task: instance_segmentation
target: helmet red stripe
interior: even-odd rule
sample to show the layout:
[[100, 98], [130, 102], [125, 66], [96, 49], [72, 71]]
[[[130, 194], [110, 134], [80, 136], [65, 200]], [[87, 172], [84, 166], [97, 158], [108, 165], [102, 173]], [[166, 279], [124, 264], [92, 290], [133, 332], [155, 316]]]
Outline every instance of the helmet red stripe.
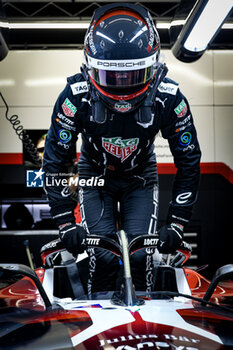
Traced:
[[127, 95], [120, 95], [112, 94], [108, 92], [107, 92], [101, 88], [100, 87], [90, 76], [91, 81], [98, 91], [105, 96], [118, 101], [121, 100], [123, 100], [124, 101], [133, 99], [139, 96], [146, 91], [150, 83], [150, 81], [140, 90], [134, 93]]
[[137, 19], [141, 21], [145, 24], [147, 24], [146, 23], [142, 17], [141, 17], [136, 13], [132, 11], [124, 10], [117, 10], [108, 13], [101, 17], [96, 23], [94, 27], [94, 30], [98, 24], [103, 21], [109, 18], [110, 17], [118, 15], [126, 15], [137, 18]]

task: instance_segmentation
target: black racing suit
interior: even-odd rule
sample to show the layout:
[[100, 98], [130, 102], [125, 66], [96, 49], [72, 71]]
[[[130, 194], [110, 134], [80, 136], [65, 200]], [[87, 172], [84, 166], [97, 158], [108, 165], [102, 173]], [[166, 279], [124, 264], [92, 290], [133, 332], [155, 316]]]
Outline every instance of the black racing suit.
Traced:
[[[52, 123], [47, 135], [44, 156], [43, 169], [47, 174], [56, 173], [58, 179], [66, 173], [76, 144], [78, 133], [82, 134], [81, 154], [78, 162], [79, 181], [93, 177], [99, 180], [104, 179], [104, 186], [80, 186], [79, 194], [81, 215], [83, 225], [89, 233], [109, 236], [113, 238], [116, 231], [117, 206], [120, 202], [120, 225], [127, 232], [129, 240], [138, 235], [156, 232], [158, 201], [158, 187], [156, 158], [154, 152], [154, 140], [159, 131], [168, 140], [177, 170], [172, 192], [172, 198], [168, 212], [168, 224], [180, 218], [187, 224], [191, 216], [192, 206], [196, 199], [200, 172], [200, 150], [193, 121], [188, 102], [179, 89], [178, 84], [168, 78], [164, 78], [156, 93], [151, 111], [151, 117], [149, 121], [143, 123], [135, 111], [130, 113], [115, 113], [105, 108], [103, 116], [99, 119], [93, 116], [93, 105], [88, 85], [81, 73], [67, 79], [68, 83], [59, 96], [54, 108], [52, 118]], [[108, 252], [96, 249], [90, 252], [90, 266], [89, 291], [108, 290], [114, 289], [120, 267], [118, 259]], [[47, 184], [46, 188], [52, 215], [58, 225], [75, 221], [73, 211], [75, 203], [68, 195], [62, 186], [51, 186]], [[134, 257], [132, 264], [133, 280], [137, 290], [150, 290], [152, 283], [152, 256], [145, 252], [138, 252]]]

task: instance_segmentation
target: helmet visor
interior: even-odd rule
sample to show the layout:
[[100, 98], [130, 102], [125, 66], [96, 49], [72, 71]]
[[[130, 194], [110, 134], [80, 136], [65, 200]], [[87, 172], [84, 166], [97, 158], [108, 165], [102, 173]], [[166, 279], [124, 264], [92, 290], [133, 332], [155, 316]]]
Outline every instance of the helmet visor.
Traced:
[[154, 75], [156, 70], [156, 65], [137, 70], [117, 71], [104, 70], [91, 67], [89, 73], [92, 79], [94, 79], [97, 84], [103, 87], [116, 88], [128, 88], [143, 85], [149, 81]]

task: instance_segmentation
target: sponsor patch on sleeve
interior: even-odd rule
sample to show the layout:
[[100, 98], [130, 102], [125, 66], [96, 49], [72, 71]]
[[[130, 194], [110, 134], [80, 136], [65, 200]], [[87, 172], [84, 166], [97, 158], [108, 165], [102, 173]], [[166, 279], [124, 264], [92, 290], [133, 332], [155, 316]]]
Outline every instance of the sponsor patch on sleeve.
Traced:
[[176, 95], [178, 89], [178, 85], [173, 84], [171, 83], [167, 83], [161, 82], [159, 86], [158, 87], [158, 91], [160, 91], [162, 93], [167, 93], [172, 95]]
[[186, 115], [187, 111], [187, 105], [184, 100], [184, 98], [180, 103], [174, 110], [177, 115], [178, 118], [184, 117]]
[[64, 144], [69, 142], [72, 138], [72, 135], [70, 131], [69, 130], [61, 129], [57, 132], [58, 138], [60, 141], [60, 142], [64, 143]]
[[62, 108], [65, 115], [69, 117], [74, 117], [75, 113], [76, 113], [77, 109], [71, 102], [68, 98], [66, 98], [62, 105]]
[[177, 195], [176, 200], [177, 203], [181, 205], [186, 204], [191, 201], [192, 201], [192, 194], [193, 196], [192, 192], [185, 192], [183, 193], [179, 193], [181, 194]]
[[76, 94], [84, 93], [88, 91], [88, 86], [86, 81], [82, 81], [84, 82], [78, 82], [70, 85], [73, 95], [78, 95]]

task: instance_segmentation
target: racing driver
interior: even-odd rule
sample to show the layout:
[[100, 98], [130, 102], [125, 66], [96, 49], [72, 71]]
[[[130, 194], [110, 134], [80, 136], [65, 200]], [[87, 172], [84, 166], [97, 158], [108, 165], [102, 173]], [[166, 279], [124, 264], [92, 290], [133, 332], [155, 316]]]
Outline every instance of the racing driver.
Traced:
[[[82, 220], [82, 224], [75, 224], [74, 209], [76, 204], [65, 187], [59, 186], [47, 186], [47, 192], [52, 215], [59, 229], [60, 237], [68, 250], [74, 254], [81, 253], [86, 249], [85, 238], [87, 233], [102, 235], [113, 238], [117, 230], [118, 207], [120, 203], [120, 224], [127, 234], [129, 240], [139, 235], [156, 233], [158, 205], [158, 181], [156, 157], [154, 151], [154, 140], [159, 131], [169, 144], [177, 170], [167, 217], [167, 223], [159, 231], [158, 249], [160, 253], [170, 253], [179, 248], [183, 237], [183, 232], [191, 217], [193, 205], [196, 201], [200, 172], [200, 150], [190, 108], [177, 83], [166, 77], [167, 71], [166, 65], [159, 62], [160, 48], [159, 36], [149, 12], [139, 5], [123, 3], [107, 4], [95, 11], [85, 37], [84, 48], [85, 63], [81, 68], [81, 72], [68, 78], [66, 86], [59, 96], [53, 110], [52, 123], [46, 138], [43, 166], [44, 173], [55, 173], [61, 178], [68, 170], [79, 132], [82, 136], [81, 154], [78, 163], [79, 185], [79, 201]], [[97, 249], [89, 251], [89, 267], [88, 292], [104, 290], [115, 290], [120, 268], [119, 260], [112, 253]], [[151, 290], [153, 282], [153, 254], [148, 251], [140, 251], [133, 255], [131, 260], [133, 281], [137, 290]], [[93, 177], [104, 180], [104, 186], [81, 186], [81, 180], [86, 180]]]

